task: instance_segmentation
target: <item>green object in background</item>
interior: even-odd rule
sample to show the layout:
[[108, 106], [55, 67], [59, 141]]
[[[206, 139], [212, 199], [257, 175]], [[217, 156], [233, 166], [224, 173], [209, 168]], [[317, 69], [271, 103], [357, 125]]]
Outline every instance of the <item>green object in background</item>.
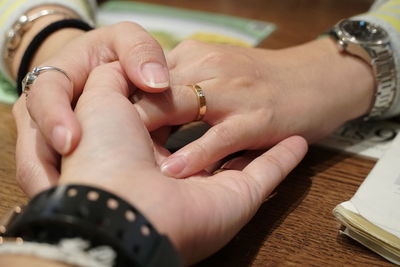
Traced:
[[8, 103], [12, 103], [15, 102], [18, 97], [15, 86], [8, 82], [2, 73], [0, 71], [0, 102]]
[[139, 2], [114, 0], [115, 1], [108, 1], [100, 6], [98, 14], [98, 24], [102, 26], [117, 23], [121, 21], [130, 21], [140, 24], [158, 40], [163, 48], [168, 51], [175, 47], [179, 42], [189, 39], [213, 43], [235, 45], [247, 47], [252, 47], [256, 46], [276, 29], [275, 25], [268, 22], [232, 16], [223, 14], [206, 12], [161, 5], [144, 3]]
[[152, 30], [154, 31], [150, 31], [150, 33], [159, 43], [162, 47], [164, 49], [168, 51], [173, 49], [180, 41], [172, 34], [169, 33], [165, 31], [158, 31]]

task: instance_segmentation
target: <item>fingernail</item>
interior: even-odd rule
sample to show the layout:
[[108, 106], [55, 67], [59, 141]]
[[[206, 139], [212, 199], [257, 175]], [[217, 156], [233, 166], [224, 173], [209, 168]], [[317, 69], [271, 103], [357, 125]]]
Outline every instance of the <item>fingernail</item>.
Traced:
[[57, 126], [53, 128], [52, 136], [52, 140], [54, 148], [59, 152], [59, 153], [64, 154], [68, 153], [71, 147], [72, 135], [72, 134], [66, 127], [62, 126]]
[[147, 86], [154, 88], [165, 88], [169, 86], [169, 81], [168, 70], [162, 65], [156, 62], [147, 62], [142, 65], [141, 70], [144, 81], [145, 82]]
[[178, 175], [183, 171], [186, 166], [186, 162], [185, 157], [181, 156], [175, 156], [173, 157], [172, 157], [166, 161], [161, 165], [161, 171], [164, 175], [174, 177]]

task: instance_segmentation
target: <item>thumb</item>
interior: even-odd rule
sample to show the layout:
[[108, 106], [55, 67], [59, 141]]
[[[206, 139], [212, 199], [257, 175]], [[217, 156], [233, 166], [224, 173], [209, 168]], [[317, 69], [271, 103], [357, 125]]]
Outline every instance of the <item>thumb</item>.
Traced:
[[115, 51], [122, 66], [130, 80], [139, 88], [148, 92], [159, 92], [164, 90], [169, 87], [169, 72], [166, 60], [162, 49], [158, 42], [144, 29], [140, 26], [134, 23], [128, 22], [122, 22], [114, 26], [114, 31], [113, 38], [107, 35], [101, 35], [105, 37], [103, 41], [109, 44], [113, 49]]
[[[242, 157], [236, 158], [230, 162], [228, 168], [224, 167], [224, 170], [216, 174], [213, 178], [216, 183], [232, 188], [241, 196], [232, 207], [236, 207], [232, 212], [236, 217], [236, 214], [245, 215], [239, 218], [245, 222], [252, 217], [259, 207], [279, 184], [303, 158], [307, 151], [307, 143], [304, 138], [297, 136], [292, 136], [282, 141], [257, 158], [248, 163], [252, 156], [248, 154]], [[238, 170], [242, 170], [243, 175], [238, 175]]]
[[260, 193], [260, 201], [264, 201], [266, 198], [279, 183], [289, 174], [292, 169], [296, 167], [306, 154], [308, 147], [307, 142], [303, 137], [297, 136], [292, 136], [282, 141], [254, 160], [243, 169], [244, 173], [248, 174], [247, 179], [248, 184]]
[[129, 88], [118, 61], [97, 67], [91, 73], [86, 84], [85, 89], [78, 102], [75, 111], [77, 117], [82, 127], [82, 138], [79, 145], [73, 153], [63, 158], [62, 173], [64, 177], [91, 179], [98, 179], [98, 177], [119, 177], [123, 172], [139, 169], [145, 171], [146, 167], [154, 169], [156, 165], [153, 150], [153, 144], [148, 132], [135, 109], [128, 99]]

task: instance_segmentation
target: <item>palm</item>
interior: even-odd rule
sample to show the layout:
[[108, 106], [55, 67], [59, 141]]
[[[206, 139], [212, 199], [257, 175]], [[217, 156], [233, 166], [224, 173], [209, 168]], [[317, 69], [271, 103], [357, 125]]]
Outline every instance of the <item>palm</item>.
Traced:
[[233, 236], [251, 217], [268, 194], [299, 161], [305, 153], [306, 148], [303, 138], [294, 138], [272, 149], [247, 165], [251, 159], [244, 157], [233, 162], [228, 166], [231, 170], [212, 175], [203, 172], [183, 180], [166, 177], [161, 172], [157, 161], [166, 156], [163, 150], [154, 145], [136, 110], [126, 97], [129, 92], [125, 78], [118, 64], [114, 63], [95, 70], [89, 78], [85, 90], [76, 107], [75, 112], [82, 126], [82, 139], [76, 150], [62, 161], [61, 183], [83, 183], [103, 188], [120, 196], [136, 206], [156, 227], [159, 231], [168, 235], [188, 262], [193, 262], [210, 254], [228, 242]]

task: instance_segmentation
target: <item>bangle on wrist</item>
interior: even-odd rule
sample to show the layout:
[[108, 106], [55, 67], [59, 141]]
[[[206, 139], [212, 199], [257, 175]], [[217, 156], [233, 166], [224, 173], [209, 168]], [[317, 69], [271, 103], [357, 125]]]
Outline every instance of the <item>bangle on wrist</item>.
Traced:
[[11, 28], [6, 34], [4, 44], [3, 57], [5, 65], [9, 73], [11, 73], [11, 62], [14, 57], [16, 51], [20, 46], [22, 40], [25, 34], [33, 25], [36, 21], [44, 17], [55, 15], [62, 15], [64, 19], [71, 18], [80, 18], [73, 10], [68, 10], [69, 12], [64, 11], [55, 9], [44, 9], [31, 15], [24, 14], [19, 17], [17, 21], [13, 24]]
[[116, 254], [116, 259], [113, 266], [181, 266], [182, 262], [179, 255], [167, 237], [158, 233], [152, 225], [136, 208], [117, 196], [97, 188], [80, 185], [62, 185], [43, 192], [30, 201], [21, 213], [11, 219], [7, 226], [2, 226], [3, 237], [18, 237], [25, 242], [30, 242], [54, 244], [59, 244], [61, 240], [67, 239], [80, 238], [88, 241], [89, 246], [86, 250], [104, 246], [110, 247]]
[[26, 49], [22, 57], [21, 62], [18, 69], [17, 76], [17, 90], [18, 94], [22, 94], [22, 85], [21, 83], [28, 70], [34, 55], [40, 46], [46, 39], [48, 37], [55, 32], [62, 29], [68, 28], [72, 28], [79, 29], [84, 31], [88, 31], [94, 29], [90, 25], [85, 22], [81, 20], [75, 19], [67, 19], [65, 20], [57, 21], [52, 23], [43, 29], [33, 38], [31, 42]]

